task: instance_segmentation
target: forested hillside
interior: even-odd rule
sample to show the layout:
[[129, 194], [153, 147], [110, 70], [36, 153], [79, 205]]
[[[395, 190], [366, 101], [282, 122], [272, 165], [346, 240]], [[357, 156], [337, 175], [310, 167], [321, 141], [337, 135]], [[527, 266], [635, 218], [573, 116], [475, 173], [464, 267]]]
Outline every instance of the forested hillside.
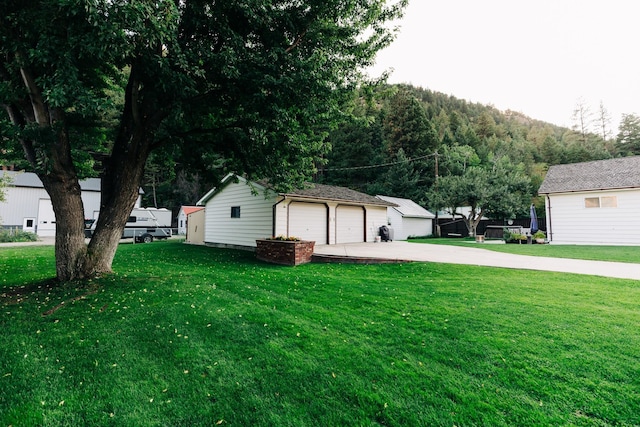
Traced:
[[[351, 117], [329, 136], [332, 148], [318, 174], [318, 181], [357, 189], [370, 194], [381, 194], [410, 198], [432, 209], [438, 204], [435, 185], [436, 175], [442, 180], [463, 176], [471, 169], [490, 171], [488, 175], [495, 175], [498, 168], [507, 178], [519, 173], [529, 179], [521, 197], [521, 212], [535, 195], [549, 165], [603, 159], [623, 154], [615, 140], [606, 140], [598, 134], [564, 128], [533, 119], [514, 111], [500, 111], [490, 106], [467, 102], [445, 94], [406, 85], [380, 86], [373, 92], [361, 93], [354, 100]], [[476, 175], [477, 192], [482, 187]], [[439, 193], [447, 190], [441, 186]], [[493, 181], [492, 186], [501, 185]]]

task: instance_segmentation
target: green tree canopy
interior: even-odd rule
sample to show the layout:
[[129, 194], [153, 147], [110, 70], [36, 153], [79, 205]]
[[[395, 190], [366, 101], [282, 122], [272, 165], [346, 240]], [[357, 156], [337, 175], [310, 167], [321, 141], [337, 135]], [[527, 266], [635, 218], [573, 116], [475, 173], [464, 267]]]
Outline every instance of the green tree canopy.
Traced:
[[[391, 42], [393, 32], [385, 23], [399, 17], [407, 1], [363, 0], [249, 0], [233, 2], [202, 0], [113, 0], [106, 2], [55, 0], [31, 1], [5, 0], [0, 18], [0, 102], [6, 113], [0, 142], [10, 153], [24, 152], [31, 169], [38, 174], [51, 198], [56, 216], [56, 263], [58, 279], [66, 280], [108, 272], [124, 225], [135, 202], [149, 153], [163, 146], [202, 147], [224, 157], [227, 170], [267, 178], [282, 188], [290, 188], [309, 177], [327, 149], [323, 139], [338, 115], [344, 98], [362, 79], [361, 68], [371, 64], [377, 51]], [[102, 177], [102, 206], [93, 238], [87, 248], [83, 233], [84, 217], [78, 177], [97, 169]]]

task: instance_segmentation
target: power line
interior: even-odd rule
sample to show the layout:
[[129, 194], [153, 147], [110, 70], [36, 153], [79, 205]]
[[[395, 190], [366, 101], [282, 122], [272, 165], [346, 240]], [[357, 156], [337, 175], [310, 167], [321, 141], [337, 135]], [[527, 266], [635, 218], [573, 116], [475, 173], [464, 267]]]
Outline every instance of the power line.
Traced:
[[391, 166], [403, 163], [407, 163], [427, 158], [432, 157], [438, 157], [438, 152], [426, 155], [407, 159], [403, 161], [397, 161], [374, 165], [360, 166], [349, 167], [331, 168], [327, 168], [319, 169], [319, 172], [333, 171], [337, 171], [358, 170], [369, 169], [381, 167]]

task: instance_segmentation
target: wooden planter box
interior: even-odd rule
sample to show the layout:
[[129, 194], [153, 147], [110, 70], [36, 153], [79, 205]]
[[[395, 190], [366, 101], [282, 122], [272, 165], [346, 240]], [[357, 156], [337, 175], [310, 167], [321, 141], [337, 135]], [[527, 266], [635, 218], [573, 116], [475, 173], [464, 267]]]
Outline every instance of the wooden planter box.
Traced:
[[256, 241], [257, 245], [256, 252], [256, 257], [260, 260], [276, 264], [294, 266], [310, 262], [314, 249], [315, 241], [286, 241], [261, 239]]

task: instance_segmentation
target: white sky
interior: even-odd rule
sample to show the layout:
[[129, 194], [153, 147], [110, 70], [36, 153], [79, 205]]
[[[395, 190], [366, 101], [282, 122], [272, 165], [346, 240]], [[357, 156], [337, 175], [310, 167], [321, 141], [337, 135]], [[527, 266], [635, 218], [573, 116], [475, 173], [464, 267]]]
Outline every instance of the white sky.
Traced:
[[553, 124], [571, 127], [573, 111], [581, 98], [595, 115], [601, 102], [611, 115], [611, 128], [617, 129], [623, 113], [640, 113], [640, 0], [411, 0], [403, 19], [399, 22], [400, 32], [392, 45], [379, 53], [376, 65], [369, 73], [377, 77], [384, 69], [393, 69], [389, 83], [409, 83], [473, 102], [492, 105], [501, 110], [510, 109]]

